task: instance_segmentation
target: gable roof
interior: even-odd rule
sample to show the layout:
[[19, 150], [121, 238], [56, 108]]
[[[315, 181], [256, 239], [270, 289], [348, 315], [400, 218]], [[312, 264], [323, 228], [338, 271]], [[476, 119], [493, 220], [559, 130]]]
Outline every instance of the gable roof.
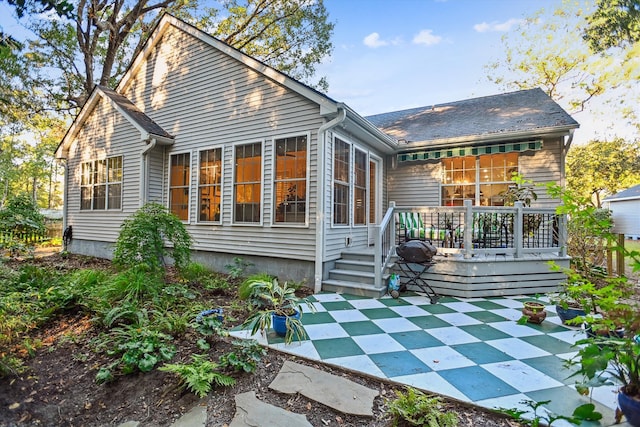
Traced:
[[636, 199], [640, 200], [640, 184], [635, 186], [627, 189], [617, 193], [604, 199], [603, 202], [621, 201], [626, 200], [632, 200]]
[[171, 139], [175, 138], [166, 131], [145, 114], [126, 97], [104, 86], [98, 85], [96, 90], [99, 90], [111, 100], [115, 108], [119, 110], [132, 125], [144, 133], [163, 138]]
[[114, 108], [132, 125], [141, 133], [141, 140], [155, 139], [162, 144], [172, 144], [174, 139], [172, 135], [167, 132], [139, 109], [127, 98], [104, 86], [96, 85], [93, 90], [87, 101], [58, 146], [55, 153], [56, 158], [66, 158], [70, 143], [72, 142], [86, 120], [94, 109], [100, 99], [105, 99]]
[[553, 132], [564, 133], [579, 127], [578, 123], [541, 89], [537, 88], [483, 97], [448, 103], [374, 115], [365, 118], [390, 135], [399, 140], [404, 140], [410, 143], [424, 143], [433, 144], [525, 137]]

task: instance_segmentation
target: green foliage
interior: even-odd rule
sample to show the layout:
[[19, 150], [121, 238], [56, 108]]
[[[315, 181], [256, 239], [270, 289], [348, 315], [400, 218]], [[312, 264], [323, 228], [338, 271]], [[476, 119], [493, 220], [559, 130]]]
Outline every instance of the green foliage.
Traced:
[[[156, 203], [149, 203], [142, 207], [131, 217], [124, 221], [114, 252], [114, 264], [123, 267], [133, 267], [144, 263], [152, 272], [163, 272], [165, 265], [165, 257], [170, 256], [174, 259], [176, 267], [180, 270], [184, 269], [190, 263], [190, 253], [191, 239], [183, 223], [163, 206]], [[165, 245], [165, 239], [173, 245], [172, 251], [168, 250]]]
[[444, 412], [444, 406], [440, 397], [436, 396], [428, 396], [415, 388], [407, 387], [405, 392], [399, 391], [395, 392], [397, 398], [386, 400], [387, 413], [393, 417], [393, 425], [398, 426], [401, 421], [414, 426], [445, 427], [454, 427], [458, 425], [458, 420], [456, 414], [452, 412]]
[[238, 295], [241, 300], [246, 300], [251, 310], [252, 309], [260, 308], [268, 304], [261, 296], [262, 290], [262, 283], [272, 282], [275, 278], [267, 273], [259, 273], [250, 276], [242, 282], [238, 288]]
[[220, 367], [223, 368], [230, 367], [236, 371], [243, 371], [247, 373], [252, 373], [257, 369], [257, 364], [266, 353], [266, 349], [260, 345], [256, 340], [242, 340], [240, 341], [234, 341], [233, 344], [235, 350], [220, 357], [219, 362]]
[[7, 249], [12, 255], [16, 256], [26, 252], [32, 252], [34, 247], [34, 243], [29, 243], [23, 238], [23, 234], [29, 235], [35, 233], [41, 233], [45, 230], [44, 218], [39, 212], [37, 205], [29, 196], [22, 194], [13, 197], [9, 199], [4, 207], [0, 211], [0, 249]]
[[147, 299], [153, 298], [158, 296], [164, 284], [161, 279], [159, 270], [152, 269], [148, 264], [138, 264], [127, 269], [121, 272], [112, 278], [108, 291], [110, 300], [114, 301], [125, 300], [136, 302], [141, 302]]
[[199, 263], [194, 262], [190, 262], [180, 273], [183, 279], [188, 282], [193, 283], [197, 283], [201, 282], [210, 276], [211, 272], [203, 265]]
[[213, 336], [226, 337], [230, 333], [223, 326], [222, 322], [214, 316], [209, 316], [196, 320], [193, 325], [194, 329], [202, 335], [206, 337]]
[[600, 208], [602, 200], [607, 196], [611, 195], [640, 183], [640, 141], [628, 142], [620, 138], [607, 141], [594, 140], [584, 145], [573, 145], [567, 155], [566, 164], [567, 172], [567, 188], [580, 197], [586, 200], [592, 201], [596, 208]]
[[525, 179], [520, 173], [514, 173], [512, 179], [515, 185], [510, 185], [507, 190], [503, 191], [499, 195], [503, 198], [505, 206], [514, 206], [515, 202], [522, 202], [524, 206], [531, 207], [531, 203], [536, 201], [538, 197], [534, 189], [532, 181]]
[[120, 327], [113, 328], [108, 338], [101, 345], [115, 345], [115, 349], [107, 352], [112, 355], [121, 354], [120, 367], [123, 374], [129, 374], [138, 370], [142, 372], [147, 372], [153, 369], [158, 362], [171, 360], [175, 353], [175, 346], [169, 343], [173, 337], [153, 329], [146, 325], [128, 325]]
[[211, 390], [214, 383], [221, 386], [231, 386], [235, 384], [235, 379], [216, 371], [220, 367], [208, 359], [206, 355], [196, 355], [191, 356], [192, 363], [188, 364], [166, 364], [158, 369], [161, 371], [176, 373], [180, 378], [183, 384], [191, 391], [201, 398], [205, 397]]
[[[529, 416], [529, 411], [515, 408], [500, 408], [496, 411], [510, 416], [521, 424], [532, 427], [551, 426], [555, 421], [562, 420], [578, 425], [583, 421], [599, 421], [603, 415], [595, 411], [595, 406], [590, 403], [581, 405], [574, 410], [572, 416], [557, 415], [548, 411], [544, 406], [551, 402], [550, 400], [537, 402], [530, 400], [524, 400], [520, 402], [533, 410], [533, 414]], [[543, 413], [537, 413], [541, 408]]]
[[587, 17], [588, 26], [585, 28], [583, 36], [593, 50], [597, 52], [602, 52], [614, 47], [619, 47], [640, 42], [640, 0], [596, 0], [596, 5], [597, 9]]
[[249, 267], [253, 265], [251, 262], [245, 261], [239, 257], [234, 257], [232, 264], [226, 264], [225, 267], [228, 270], [230, 278], [237, 279], [241, 278], [244, 274], [245, 270]]

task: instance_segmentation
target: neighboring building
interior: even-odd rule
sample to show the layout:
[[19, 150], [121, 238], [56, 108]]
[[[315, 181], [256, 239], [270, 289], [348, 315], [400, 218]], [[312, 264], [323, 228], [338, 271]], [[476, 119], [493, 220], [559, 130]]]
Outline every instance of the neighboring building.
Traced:
[[[381, 222], [389, 220], [389, 205], [421, 207], [462, 204], [462, 199], [471, 199], [477, 205], [495, 206], [501, 203], [498, 193], [509, 186], [512, 172], [519, 172], [531, 180], [563, 182], [564, 159], [577, 123], [539, 89], [488, 97], [364, 118], [348, 107], [234, 49], [207, 34], [171, 16], [165, 15], [115, 90], [97, 86], [59, 146], [56, 157], [66, 160], [65, 225], [73, 225], [72, 252], [109, 257], [123, 220], [146, 202], [161, 202], [184, 221], [194, 240], [195, 259], [221, 270], [237, 256], [253, 263], [256, 271], [267, 271], [284, 279], [307, 280], [319, 291], [346, 251], [377, 245]], [[541, 193], [538, 206], [550, 206], [554, 203]], [[385, 287], [377, 273], [374, 285], [379, 291]]]
[[640, 185], [637, 185], [608, 197], [603, 200], [603, 207], [607, 209], [611, 210], [614, 223], [614, 227], [613, 231], [620, 234], [624, 234], [627, 239], [632, 239], [636, 240], [640, 239]]

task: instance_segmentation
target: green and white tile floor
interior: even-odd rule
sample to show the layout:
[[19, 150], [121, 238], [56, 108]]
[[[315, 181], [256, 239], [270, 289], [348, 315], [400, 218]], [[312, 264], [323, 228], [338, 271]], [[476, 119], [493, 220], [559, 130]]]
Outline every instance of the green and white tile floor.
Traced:
[[[548, 316], [541, 325], [520, 325], [516, 322], [521, 316], [520, 308], [527, 297], [512, 297], [481, 299], [441, 298], [437, 304], [430, 304], [427, 296], [406, 292], [397, 299], [389, 297], [374, 299], [343, 294], [327, 293], [311, 297], [318, 312], [304, 314], [302, 320], [310, 339], [285, 345], [282, 339], [272, 334], [252, 336], [268, 346], [290, 353], [424, 389], [489, 408], [516, 408], [527, 410], [522, 400], [552, 401], [544, 406], [552, 413], [570, 415], [575, 407], [587, 401], [574, 390], [575, 378], [569, 378], [572, 372], [563, 366], [564, 361], [577, 354], [573, 344], [585, 335], [580, 329], [564, 326], [554, 312], [555, 306], [547, 305]], [[601, 387], [592, 395], [592, 401], [605, 416], [601, 423], [585, 423], [581, 425], [611, 425], [616, 404], [615, 387]], [[234, 331], [232, 335], [249, 339], [249, 331]], [[565, 422], [554, 422], [554, 426], [571, 425]]]

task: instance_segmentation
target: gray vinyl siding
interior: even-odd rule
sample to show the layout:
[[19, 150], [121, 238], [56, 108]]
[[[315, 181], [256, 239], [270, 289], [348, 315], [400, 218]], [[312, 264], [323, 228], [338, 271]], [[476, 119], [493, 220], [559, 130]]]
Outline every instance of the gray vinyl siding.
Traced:
[[[442, 173], [440, 162], [433, 162], [414, 162], [398, 163], [396, 167], [389, 169], [387, 184], [388, 197], [390, 201], [395, 201], [397, 206], [440, 206], [440, 186]], [[525, 179], [542, 184], [550, 182], [561, 183], [561, 139], [545, 139], [542, 150], [519, 153], [519, 170]], [[540, 207], [552, 207], [557, 205], [559, 201], [551, 199], [547, 194], [543, 186], [536, 186], [535, 190], [539, 200], [531, 204]]]
[[[139, 207], [139, 174], [141, 151], [144, 145], [140, 139], [140, 133], [118, 112], [102, 98], [98, 103], [93, 114], [84, 124], [70, 150], [68, 159], [69, 177], [67, 198], [68, 224], [73, 226], [73, 239], [92, 240], [106, 242], [113, 242], [117, 239], [122, 221]], [[80, 210], [80, 190], [81, 164], [86, 161], [97, 160], [123, 155], [123, 171], [122, 210]]]
[[613, 200], [608, 203], [610, 209], [612, 213], [612, 217], [614, 222], [613, 232], [623, 234], [629, 236], [635, 236], [636, 240], [640, 234], [640, 199], [634, 199], [630, 200]]
[[165, 175], [166, 170], [164, 165], [165, 157], [165, 151], [164, 147], [157, 147], [148, 153], [147, 157], [149, 174], [148, 181], [148, 201], [166, 205], [165, 194], [165, 187], [164, 185], [167, 179]]
[[[545, 139], [543, 142], [543, 148], [538, 151], [521, 153], [519, 157], [519, 169], [521, 174], [528, 180], [538, 183], [545, 184], [550, 182], [554, 182], [560, 184], [562, 177], [561, 175], [562, 141], [559, 137], [552, 139]], [[558, 205], [560, 201], [549, 198], [543, 185], [535, 188], [538, 199], [532, 206], [545, 207], [553, 207]]]
[[[141, 70], [124, 94], [165, 130], [176, 137], [174, 145], [167, 147], [163, 194], [167, 203], [168, 173], [168, 159], [172, 153], [190, 152], [191, 156], [190, 219], [187, 227], [195, 242], [193, 249], [236, 254], [277, 257], [313, 261], [315, 257], [315, 229], [316, 161], [311, 161], [309, 175], [309, 226], [272, 226], [272, 202], [273, 139], [283, 136], [311, 134], [308, 156], [314, 160], [317, 147], [317, 129], [323, 124], [318, 105], [281, 86], [187, 34], [172, 28], [165, 33]], [[262, 226], [233, 224], [233, 190], [234, 148], [236, 144], [263, 143], [263, 174], [261, 204]], [[197, 223], [197, 187], [198, 151], [219, 147], [223, 148], [222, 224]]]

